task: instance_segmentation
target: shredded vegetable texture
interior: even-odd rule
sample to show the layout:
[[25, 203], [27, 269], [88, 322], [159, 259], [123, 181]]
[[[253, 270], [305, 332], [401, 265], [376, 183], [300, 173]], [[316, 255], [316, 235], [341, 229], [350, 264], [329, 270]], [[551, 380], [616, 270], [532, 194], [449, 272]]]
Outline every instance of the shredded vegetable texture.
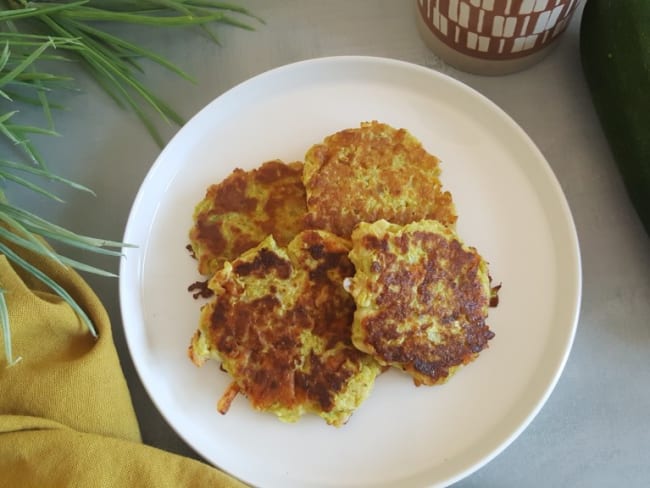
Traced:
[[[0, 140], [4, 147], [2, 154], [16, 154], [15, 160], [0, 158], [0, 253], [15, 266], [23, 269], [44, 283], [70, 305], [93, 335], [97, 335], [94, 325], [84, 311], [60, 285], [17, 253], [15, 249], [20, 248], [45, 256], [65, 266], [104, 276], [116, 276], [107, 271], [73, 260], [53, 250], [47, 242], [57, 242], [69, 247], [119, 257], [124, 243], [84, 236], [51, 223], [26, 210], [17, 207], [7, 200], [5, 190], [9, 184], [19, 185], [61, 203], [60, 198], [43, 184], [34, 181], [62, 183], [78, 190], [93, 193], [90, 189], [57, 175], [50, 170], [31, 138], [35, 135], [59, 136], [54, 127], [53, 110], [64, 108], [54, 102], [58, 90], [75, 88], [74, 80], [54, 70], [60, 65], [65, 73], [65, 63], [77, 62], [117, 104], [135, 113], [158, 144], [162, 147], [163, 141], [148, 113], [152, 112], [166, 122], [181, 125], [185, 123], [179, 115], [141, 81], [142, 60], [149, 60], [190, 81], [191, 77], [161, 55], [130, 42], [106, 29], [116, 25], [138, 28], [197, 27], [213, 41], [219, 43], [213, 28], [218, 24], [227, 24], [238, 28], [253, 29], [251, 23], [262, 21], [246, 9], [237, 5], [209, 0], [46, 0], [38, 2], [22, 0], [0, 0]], [[6, 364], [10, 366], [19, 361], [13, 355], [6, 291], [0, 282], [0, 321]], [[21, 107], [34, 105], [42, 107], [43, 121], [41, 125], [23, 125], [16, 120]]]

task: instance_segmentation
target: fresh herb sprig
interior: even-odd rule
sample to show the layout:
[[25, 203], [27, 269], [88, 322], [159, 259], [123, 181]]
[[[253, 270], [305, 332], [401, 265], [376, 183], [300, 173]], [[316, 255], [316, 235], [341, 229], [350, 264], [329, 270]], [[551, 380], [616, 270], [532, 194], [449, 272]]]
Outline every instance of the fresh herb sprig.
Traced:
[[[51, 171], [31, 139], [33, 135], [59, 136], [54, 127], [52, 111], [62, 107], [51, 100], [61, 88], [75, 88], [74, 80], [51, 69], [58, 62], [79, 62], [104, 91], [119, 105], [134, 112], [160, 147], [164, 142], [147, 111], [152, 111], [167, 122], [182, 125], [184, 120], [140, 79], [144, 69], [141, 60], [149, 60], [192, 82], [192, 77], [161, 55], [108, 31], [116, 25], [129, 25], [161, 28], [198, 26], [214, 42], [219, 42], [213, 27], [219, 23], [252, 30], [250, 21], [262, 21], [242, 6], [210, 0], [48, 0], [38, 2], [23, 0], [0, 0], [0, 140], [4, 139], [5, 146], [19, 148], [20, 161], [0, 159], [0, 252], [16, 266], [23, 269], [45, 284], [69, 304], [94, 336], [98, 334], [91, 320], [65, 289], [13, 250], [16, 246], [47, 257], [65, 266], [105, 276], [115, 276], [109, 272], [71, 259], [53, 250], [47, 242], [55, 241], [75, 248], [119, 257], [124, 243], [83, 236], [54, 224], [9, 202], [4, 191], [5, 185], [16, 184], [57, 201], [62, 200], [43, 185], [34, 182], [34, 178], [62, 183], [79, 190], [93, 193], [90, 189], [57, 175]], [[13, 356], [10, 325], [5, 293], [0, 282], [0, 319], [6, 364], [13, 365], [20, 359]], [[44, 117], [44, 126], [25, 125], [15, 121], [18, 113], [24, 105], [41, 106]], [[41, 61], [48, 61], [49, 72], [40, 69]]]
[[251, 30], [253, 26], [235, 16], [257, 21], [261, 20], [245, 9], [229, 3], [207, 0], [93, 0], [32, 2], [24, 0], [14, 0], [6, 2], [15, 9], [0, 12], [0, 23], [4, 12], [13, 21], [20, 19], [23, 26], [35, 32], [71, 41], [58, 46], [64, 50], [72, 51], [96, 82], [121, 106], [130, 108], [140, 118], [160, 147], [165, 143], [144, 108], [150, 106], [163, 120], [180, 125], [184, 124], [182, 118], [139, 79], [137, 75], [145, 72], [140, 60], [147, 59], [168, 69], [187, 80], [193, 81], [191, 76], [163, 57], [153, 52], [110, 32], [102, 27], [123, 24], [150, 27], [177, 27], [198, 26], [214, 41], [218, 43], [218, 38], [211, 25], [219, 23]]

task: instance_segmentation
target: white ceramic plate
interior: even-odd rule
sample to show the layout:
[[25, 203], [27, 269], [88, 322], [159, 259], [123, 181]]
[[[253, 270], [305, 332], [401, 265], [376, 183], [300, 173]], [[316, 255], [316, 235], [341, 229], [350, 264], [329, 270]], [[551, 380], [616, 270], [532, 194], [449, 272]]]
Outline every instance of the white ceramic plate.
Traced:
[[[525, 133], [495, 105], [462, 83], [423, 67], [386, 59], [359, 57], [336, 57], [300, 62], [264, 73], [228, 91], [199, 112], [171, 141], [150, 170], [134, 202], [123, 241], [139, 245], [127, 251], [121, 267], [120, 292], [124, 326], [132, 357], [147, 391], [172, 427], [200, 454], [220, 468], [249, 483], [264, 487], [427, 486], [445, 485], [465, 477], [501, 452], [533, 419], [553, 389], [568, 357], [577, 322], [581, 290], [581, 273], [577, 237], [567, 202], [547, 162]], [[328, 426], [317, 416], [308, 416], [293, 424], [284, 424], [271, 415], [252, 411], [244, 397], [238, 397], [225, 417], [218, 414], [214, 407], [229, 380], [214, 361], [198, 369], [187, 360], [186, 349], [198, 321], [199, 305], [185, 289], [199, 277], [185, 247], [193, 209], [209, 184], [223, 179], [237, 166], [250, 169], [269, 159], [300, 160], [309, 146], [336, 131], [373, 119], [409, 129], [429, 151], [442, 158], [442, 182], [453, 194], [459, 215], [458, 232], [490, 261], [493, 280], [503, 283], [500, 306], [490, 312], [489, 323], [496, 334], [488, 349], [444, 386], [416, 388], [407, 376], [392, 370], [378, 378], [373, 392], [342, 429]]]

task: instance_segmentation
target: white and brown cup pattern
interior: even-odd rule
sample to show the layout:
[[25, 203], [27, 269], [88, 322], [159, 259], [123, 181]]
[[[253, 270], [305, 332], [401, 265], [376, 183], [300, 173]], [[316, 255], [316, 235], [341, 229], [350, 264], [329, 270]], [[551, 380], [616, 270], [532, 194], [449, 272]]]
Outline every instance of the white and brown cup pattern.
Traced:
[[533, 55], [546, 49], [565, 29], [580, 0], [416, 0], [418, 13], [422, 24], [436, 40], [451, 49], [468, 57], [489, 61], [514, 60]]

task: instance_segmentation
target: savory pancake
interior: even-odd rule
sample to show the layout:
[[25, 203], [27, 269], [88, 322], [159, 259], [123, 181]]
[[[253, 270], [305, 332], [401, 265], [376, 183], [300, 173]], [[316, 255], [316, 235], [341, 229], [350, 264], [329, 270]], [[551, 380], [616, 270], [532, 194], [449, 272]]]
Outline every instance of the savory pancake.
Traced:
[[225, 261], [232, 260], [245, 251], [257, 245], [268, 235], [273, 235], [279, 244], [284, 246], [303, 229], [302, 220], [306, 212], [305, 192], [301, 181], [302, 171], [302, 163], [298, 162], [286, 164], [278, 160], [270, 161], [251, 171], [236, 169], [223, 181], [209, 187], [203, 200], [195, 207], [192, 227], [189, 234], [193, 254], [197, 258], [199, 272], [204, 275], [211, 275], [221, 267]]
[[220, 361], [223, 369], [232, 376], [233, 382], [219, 401], [218, 410], [225, 414], [238, 392], [245, 395], [255, 410], [274, 412], [282, 421], [293, 422], [307, 412], [317, 413], [331, 425], [341, 426], [369, 394], [380, 367], [371, 357], [353, 347], [351, 340], [351, 325], [355, 306], [352, 298], [343, 288], [343, 279], [354, 275], [354, 269], [347, 256], [350, 249], [349, 242], [329, 233], [318, 231], [304, 231], [296, 236], [286, 248], [279, 247], [271, 236], [233, 261], [225, 263], [208, 282], [216, 298], [202, 308], [199, 327], [192, 339], [189, 351], [190, 359], [199, 366], [209, 357]]
[[353, 324], [352, 341], [357, 348], [370, 354], [382, 364], [399, 367], [412, 376], [416, 385], [431, 385], [445, 382], [461, 366], [474, 360], [495, 335], [485, 323], [492, 298], [496, 304], [496, 288], [492, 289], [487, 264], [474, 248], [464, 245], [451, 229], [434, 220], [425, 220], [401, 226], [382, 220], [372, 224], [362, 223], [352, 233], [353, 246], [349, 256], [356, 269], [356, 274], [345, 281], [345, 286], [355, 299], [356, 307]]
[[386, 124], [374, 121], [364, 123], [358, 128], [343, 130], [325, 138], [323, 142], [310, 147], [305, 157], [303, 179], [306, 191], [308, 212], [305, 221], [307, 228], [325, 229], [347, 239], [358, 222], [373, 222], [382, 218], [400, 225], [427, 218], [438, 220], [444, 224], [453, 226], [456, 220], [455, 209], [450, 192], [443, 191], [439, 178], [440, 174], [439, 160], [424, 149], [419, 141], [404, 129], [396, 129]]

